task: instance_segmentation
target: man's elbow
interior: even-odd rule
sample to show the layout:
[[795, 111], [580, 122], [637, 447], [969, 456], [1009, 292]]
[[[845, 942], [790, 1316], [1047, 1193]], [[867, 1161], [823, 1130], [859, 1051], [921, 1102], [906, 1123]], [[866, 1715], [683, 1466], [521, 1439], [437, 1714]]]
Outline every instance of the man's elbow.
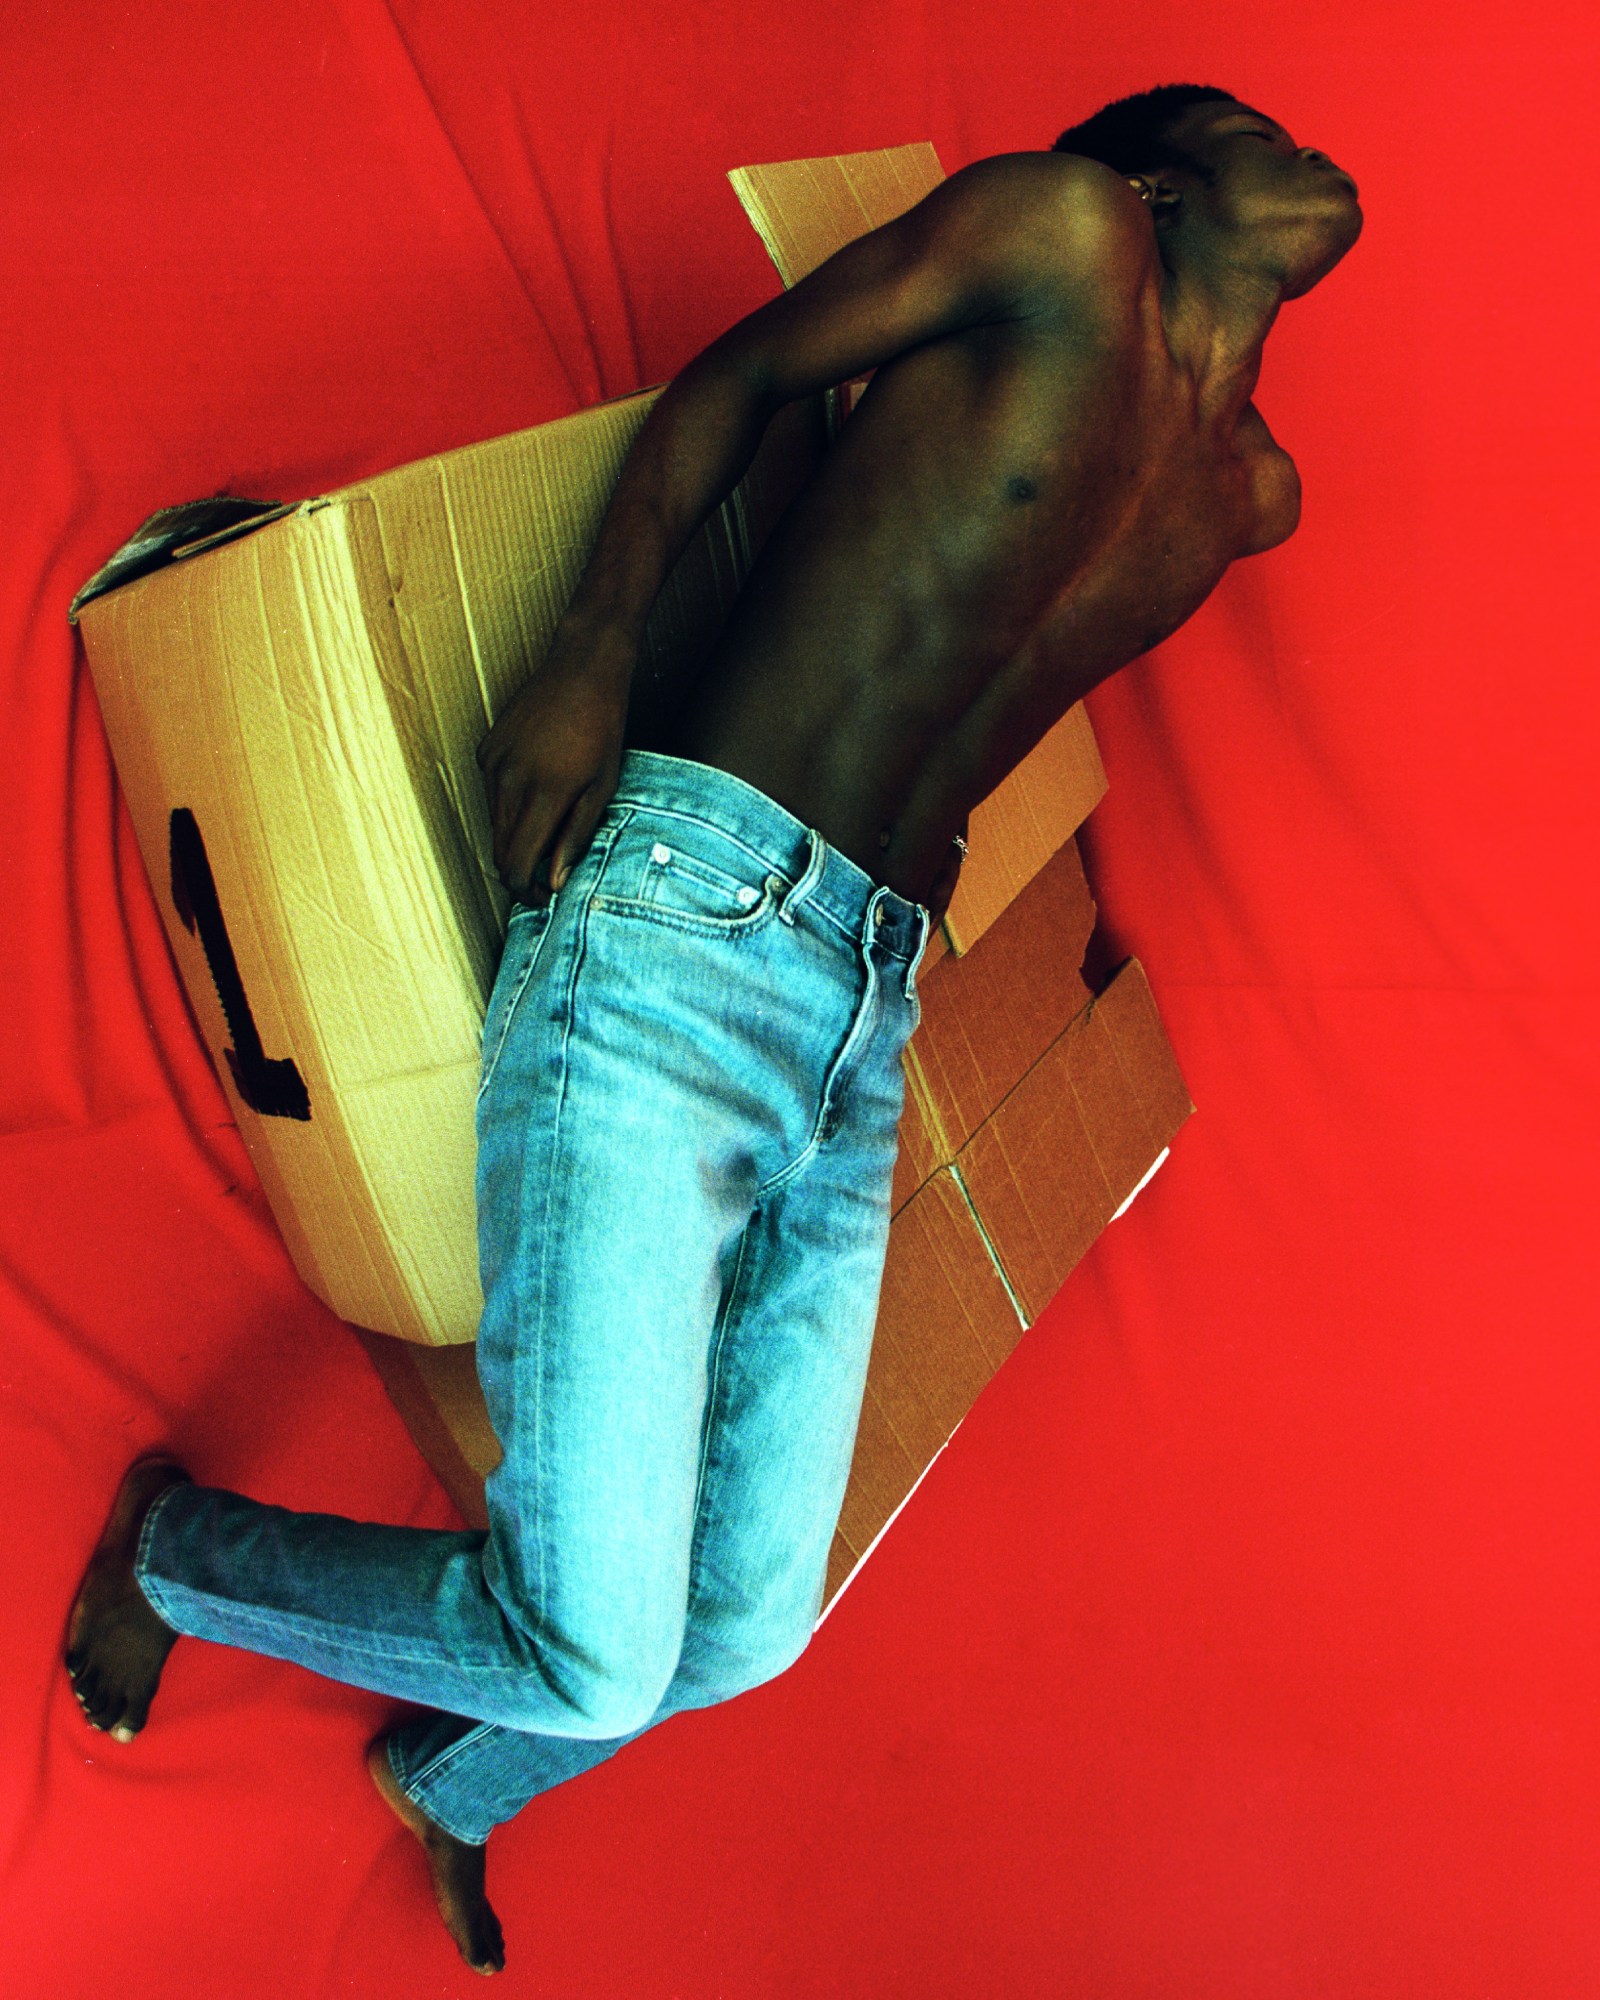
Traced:
[[784, 385], [778, 356], [772, 351], [772, 343], [749, 325], [755, 314], [733, 326], [698, 355], [675, 381], [709, 396], [728, 407], [746, 410], [752, 421], [765, 422], [791, 398]]

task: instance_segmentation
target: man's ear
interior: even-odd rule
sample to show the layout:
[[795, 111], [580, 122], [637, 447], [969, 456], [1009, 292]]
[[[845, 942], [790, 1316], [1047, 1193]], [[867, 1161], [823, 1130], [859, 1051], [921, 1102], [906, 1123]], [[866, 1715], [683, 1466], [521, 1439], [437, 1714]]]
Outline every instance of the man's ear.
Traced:
[[1126, 177], [1155, 216], [1170, 215], [1181, 203], [1182, 193], [1158, 173], [1134, 174]]

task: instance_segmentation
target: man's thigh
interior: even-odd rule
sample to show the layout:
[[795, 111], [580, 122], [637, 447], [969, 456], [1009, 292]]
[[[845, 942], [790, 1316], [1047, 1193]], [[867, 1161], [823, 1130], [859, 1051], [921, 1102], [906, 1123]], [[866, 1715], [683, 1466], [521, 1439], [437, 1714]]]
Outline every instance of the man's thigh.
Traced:
[[612, 915], [599, 892], [605, 883], [632, 885], [639, 832], [610, 852], [610, 828], [549, 909], [516, 914], [486, 1023], [484, 1084], [479, 1103], [479, 1236], [485, 1303], [478, 1344], [479, 1375], [504, 1458], [489, 1482], [491, 1582], [525, 1611], [554, 1653], [604, 1647], [675, 1659], [683, 1628], [710, 1354], [721, 1308], [762, 1175], [806, 1142], [805, 1106], [788, 1123], [774, 1099], [786, 1070], [772, 1060], [762, 1031], [772, 1017], [772, 968], [759, 953], [663, 922]]
[[852, 1463], [883, 1271], [901, 1081], [897, 1062], [892, 1076], [860, 1080], [852, 1113], [802, 1174], [761, 1205], [747, 1227], [734, 1284], [713, 1351], [691, 1569], [688, 1630], [676, 1688], [710, 1700], [774, 1676], [803, 1651], [820, 1610], [828, 1557]]

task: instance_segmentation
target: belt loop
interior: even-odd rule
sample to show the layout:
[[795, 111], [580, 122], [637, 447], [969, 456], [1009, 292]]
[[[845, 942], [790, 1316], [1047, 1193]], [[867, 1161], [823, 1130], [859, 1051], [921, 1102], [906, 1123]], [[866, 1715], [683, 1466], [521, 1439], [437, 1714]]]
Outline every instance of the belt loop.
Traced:
[[792, 926], [796, 920], [791, 910], [810, 895], [822, 873], [826, 856], [826, 846], [821, 836], [813, 829], [807, 828], [807, 838], [809, 853], [807, 863], [799, 879], [779, 905], [778, 915], [785, 924]]
[[931, 930], [931, 913], [925, 905], [917, 904], [920, 935], [916, 950], [909, 959], [904, 981], [904, 996], [909, 1001], [913, 996], [915, 977], [927, 945]]

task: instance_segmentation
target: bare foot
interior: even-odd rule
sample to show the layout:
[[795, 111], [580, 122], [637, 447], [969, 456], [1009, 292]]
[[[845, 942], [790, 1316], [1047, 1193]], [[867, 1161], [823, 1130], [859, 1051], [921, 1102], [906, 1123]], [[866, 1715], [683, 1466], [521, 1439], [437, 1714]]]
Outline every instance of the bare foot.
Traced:
[[167, 1459], [146, 1457], [135, 1462], [124, 1477], [108, 1521], [83, 1578], [68, 1621], [65, 1663], [80, 1705], [90, 1725], [127, 1744], [143, 1728], [167, 1657], [178, 1635], [150, 1606], [134, 1578], [134, 1564], [144, 1519], [155, 1499], [174, 1484], [187, 1481], [190, 1475]]
[[370, 1746], [366, 1762], [376, 1789], [404, 1826], [417, 1838], [426, 1856], [438, 1909], [465, 1962], [475, 1971], [489, 1976], [505, 1968], [503, 1930], [485, 1894], [485, 1846], [462, 1842], [432, 1821], [401, 1789], [389, 1762], [386, 1738], [381, 1737]]

